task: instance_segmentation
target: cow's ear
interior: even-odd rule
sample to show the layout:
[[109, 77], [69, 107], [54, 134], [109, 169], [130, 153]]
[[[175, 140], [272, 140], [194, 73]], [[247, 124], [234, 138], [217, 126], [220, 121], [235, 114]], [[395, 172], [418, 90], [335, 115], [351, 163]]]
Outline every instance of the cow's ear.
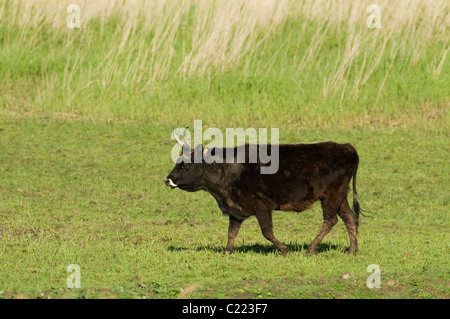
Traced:
[[203, 154], [205, 155], [214, 156], [215, 154], [215, 147], [211, 148], [205, 147], [203, 150]]

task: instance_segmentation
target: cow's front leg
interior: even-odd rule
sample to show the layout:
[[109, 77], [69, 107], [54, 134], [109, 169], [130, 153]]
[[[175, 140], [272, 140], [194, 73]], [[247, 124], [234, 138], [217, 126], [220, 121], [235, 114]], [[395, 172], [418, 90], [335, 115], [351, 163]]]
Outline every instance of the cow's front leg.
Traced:
[[228, 239], [227, 245], [225, 249], [224, 254], [229, 253], [232, 251], [235, 239], [238, 233], [241, 226], [242, 222], [230, 216], [229, 219]]
[[262, 232], [264, 237], [268, 240], [272, 242], [280, 252], [281, 252], [282, 256], [286, 256], [289, 252], [288, 248], [286, 246], [276, 239], [273, 232], [272, 214], [271, 210], [266, 212], [260, 212], [256, 213], [256, 216]]

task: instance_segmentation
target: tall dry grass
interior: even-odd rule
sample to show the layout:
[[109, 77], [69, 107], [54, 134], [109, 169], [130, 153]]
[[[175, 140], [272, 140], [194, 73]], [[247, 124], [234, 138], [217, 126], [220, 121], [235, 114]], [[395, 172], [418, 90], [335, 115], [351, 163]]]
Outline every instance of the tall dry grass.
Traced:
[[[369, 1], [337, 1], [315, 0], [298, 1], [288, 0], [250, 0], [246, 1], [220, 0], [181, 0], [177, 1], [163, 0], [81, 0], [76, 2], [81, 6], [82, 32], [74, 34], [67, 31], [67, 8], [73, 0], [9, 0], [9, 6], [5, 0], [0, 6], [0, 24], [10, 28], [16, 25], [20, 27], [20, 37], [5, 47], [19, 45], [24, 49], [32, 49], [40, 45], [39, 33], [47, 24], [54, 28], [49, 40], [55, 40], [62, 34], [67, 34], [66, 48], [72, 46], [74, 37], [83, 37], [95, 39], [93, 32], [105, 33], [105, 25], [112, 16], [119, 16], [117, 29], [109, 38], [112, 42], [104, 44], [109, 47], [102, 66], [105, 80], [112, 76], [110, 72], [126, 67], [125, 79], [143, 80], [137, 71], [145, 72], [150, 82], [168, 77], [174, 54], [182, 55], [182, 62], [176, 66], [177, 74], [183, 76], [196, 75], [203, 76], [213, 69], [224, 71], [237, 66], [243, 61], [246, 66], [279, 24], [290, 18], [314, 20], [325, 27], [318, 28], [307, 55], [299, 58], [299, 72], [321, 58], [313, 53], [323, 44], [326, 34], [331, 28], [339, 33], [347, 34], [347, 40], [340, 50], [340, 59], [323, 66], [329, 73], [324, 88], [325, 92], [345, 78], [356, 58], [363, 57], [365, 71], [358, 82], [364, 84], [377, 65], [388, 41], [395, 41], [395, 50], [411, 55], [411, 63], [417, 61], [427, 43], [438, 39], [449, 40], [450, 4], [447, 0], [425, 1], [413, 0], [389, 1], [376, 1], [382, 9], [382, 28], [375, 33], [364, 25], [369, 13], [365, 12]], [[183, 27], [181, 18], [190, 14], [189, 47], [176, 52], [174, 43], [177, 35]], [[124, 52], [130, 57], [125, 65], [117, 64], [115, 57]], [[438, 67], [446, 57], [447, 49], [439, 53], [441, 60], [432, 70], [439, 75]], [[101, 26], [99, 30], [89, 30], [92, 19], [98, 19]], [[151, 41], [145, 41], [145, 35], [153, 34]], [[383, 43], [381, 50], [378, 44], [379, 40]]]
[[[62, 35], [67, 35], [65, 49], [69, 50], [74, 44], [74, 39], [79, 36], [88, 47], [79, 48], [74, 61], [68, 61], [68, 68], [74, 69], [84, 61], [90, 44], [97, 38], [103, 38], [105, 31], [105, 26], [113, 16], [118, 16], [116, 29], [112, 34], [108, 34], [104, 58], [102, 62], [89, 71], [87, 78], [100, 78], [100, 84], [105, 85], [116, 77], [121, 77], [125, 86], [129, 82], [144, 82], [148, 85], [168, 77], [175, 54], [182, 55], [181, 63], [175, 67], [177, 76], [199, 75], [203, 76], [215, 68], [227, 70], [236, 66], [245, 58], [250, 58], [273, 29], [288, 16], [288, 9], [291, 3], [287, 1], [257, 0], [243, 2], [233, 1], [167, 1], [119, 0], [77, 1], [81, 8], [81, 33], [69, 32], [66, 23], [68, 14], [65, 8], [74, 1], [68, 0], [50, 0], [46, 1], [32, 0], [12, 0], [8, 7], [4, 1], [0, 8], [0, 24], [12, 29], [15, 25], [20, 28], [20, 36], [12, 42], [6, 43], [6, 47], [20, 46], [23, 50], [33, 50], [42, 39], [39, 35], [40, 30], [47, 25], [52, 27], [49, 41], [55, 41]], [[175, 39], [183, 27], [182, 18], [191, 14], [190, 38], [186, 40], [190, 48], [182, 48], [180, 53], [175, 51]], [[100, 29], [90, 30], [90, 24], [95, 18], [100, 22]], [[120, 54], [126, 55], [126, 64], [121, 63]], [[71, 79], [71, 71], [67, 71], [66, 78]], [[258, 38], [263, 33], [263, 39]], [[150, 33], [152, 38], [148, 39]]]
[[[32, 52], [46, 43], [51, 43], [48, 54], [56, 56], [62, 52], [68, 54], [62, 77], [62, 87], [66, 95], [65, 104], [70, 105], [74, 98], [93, 85], [104, 89], [114, 85], [141, 91], [151, 90], [164, 81], [194, 77], [207, 78], [214, 75], [239, 69], [243, 78], [284, 72], [285, 67], [275, 68], [277, 58], [290, 54], [288, 68], [293, 69], [299, 74], [312, 73], [322, 80], [320, 93], [324, 99], [331, 96], [341, 100], [349, 96], [357, 98], [385, 58], [389, 63], [378, 89], [378, 97], [382, 94], [392, 70], [400, 58], [413, 66], [418, 64], [430, 43], [439, 42], [446, 43], [427, 64], [425, 71], [438, 79], [442, 77], [449, 49], [450, 2], [446, 0], [424, 1], [417, 0], [377, 1], [381, 9], [381, 29], [374, 30], [366, 27], [367, 7], [372, 1], [280, 0], [250, 0], [246, 1], [228, 0], [77, 0], [81, 8], [81, 30], [72, 30], [67, 27], [67, 7], [74, 0], [1, 0], [0, 5], [0, 26], [3, 38], [2, 52], [6, 54], [22, 50]], [[42, 78], [47, 84], [47, 93], [41, 93], [41, 97], [52, 93], [54, 87], [58, 87], [59, 75], [50, 69], [41, 73]], [[324, 47], [333, 35], [342, 35], [338, 42], [337, 55], [331, 59], [322, 54]], [[299, 27], [288, 32], [278, 48], [271, 47], [271, 41], [282, 34], [283, 26], [292, 20]], [[99, 56], [95, 61], [91, 61], [94, 46]], [[301, 42], [303, 35], [308, 36], [307, 44]], [[303, 83], [296, 82], [302, 91]], [[104, 45], [99, 51], [99, 42]]]

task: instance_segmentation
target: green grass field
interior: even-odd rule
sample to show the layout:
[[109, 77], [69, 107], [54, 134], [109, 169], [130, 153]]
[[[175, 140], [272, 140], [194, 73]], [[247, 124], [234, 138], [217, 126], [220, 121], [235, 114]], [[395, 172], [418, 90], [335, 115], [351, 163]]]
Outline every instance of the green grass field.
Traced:
[[[70, 29], [66, 26], [68, 1], [34, 1], [15, 0], [0, 2], [0, 298], [450, 298], [449, 218], [450, 192], [449, 45], [450, 6], [447, 1], [400, 3], [394, 7], [380, 0], [382, 29], [368, 29], [366, 23], [368, 2], [282, 1], [247, 2], [242, 6], [234, 1], [187, 1], [183, 2], [133, 1], [81, 1], [81, 29]], [[353, 143], [360, 156], [357, 184], [361, 207], [371, 212], [360, 218], [358, 255], [347, 256], [348, 236], [342, 219], [325, 238], [316, 256], [304, 254], [323, 221], [319, 203], [303, 213], [274, 212], [274, 233], [292, 252], [285, 258], [262, 236], [255, 217], [244, 221], [231, 255], [222, 256], [227, 236], [228, 218], [222, 215], [213, 197], [204, 192], [188, 193], [164, 186], [164, 180], [173, 167], [170, 153], [175, 142], [170, 138], [174, 125], [192, 127], [195, 119], [203, 120], [203, 127], [279, 128], [280, 143], [296, 143], [329, 140]], [[67, 289], [67, 265], [78, 264], [81, 271], [81, 288]], [[376, 263], [381, 269], [381, 288], [367, 288], [368, 266]]]

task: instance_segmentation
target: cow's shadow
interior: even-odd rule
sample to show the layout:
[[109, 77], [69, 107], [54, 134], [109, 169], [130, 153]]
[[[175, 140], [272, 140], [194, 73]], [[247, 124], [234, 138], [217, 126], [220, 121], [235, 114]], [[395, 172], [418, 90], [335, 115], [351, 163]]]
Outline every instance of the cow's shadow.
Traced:
[[[245, 244], [241, 245], [237, 245], [233, 248], [233, 252], [244, 253], [257, 253], [265, 255], [279, 253], [278, 249], [272, 244]], [[206, 251], [210, 251], [218, 253], [224, 253], [224, 247], [214, 246], [208, 245], [206, 246], [198, 246], [193, 248], [169, 246], [167, 249], [170, 251], [180, 251], [187, 250]], [[318, 249], [318, 253], [330, 251], [347, 251], [349, 248], [344, 248], [340, 245], [333, 244], [329, 243], [321, 243]], [[288, 248], [290, 252], [306, 252], [310, 245], [306, 243], [301, 244], [299, 243], [292, 243], [290, 244], [285, 244]]]

